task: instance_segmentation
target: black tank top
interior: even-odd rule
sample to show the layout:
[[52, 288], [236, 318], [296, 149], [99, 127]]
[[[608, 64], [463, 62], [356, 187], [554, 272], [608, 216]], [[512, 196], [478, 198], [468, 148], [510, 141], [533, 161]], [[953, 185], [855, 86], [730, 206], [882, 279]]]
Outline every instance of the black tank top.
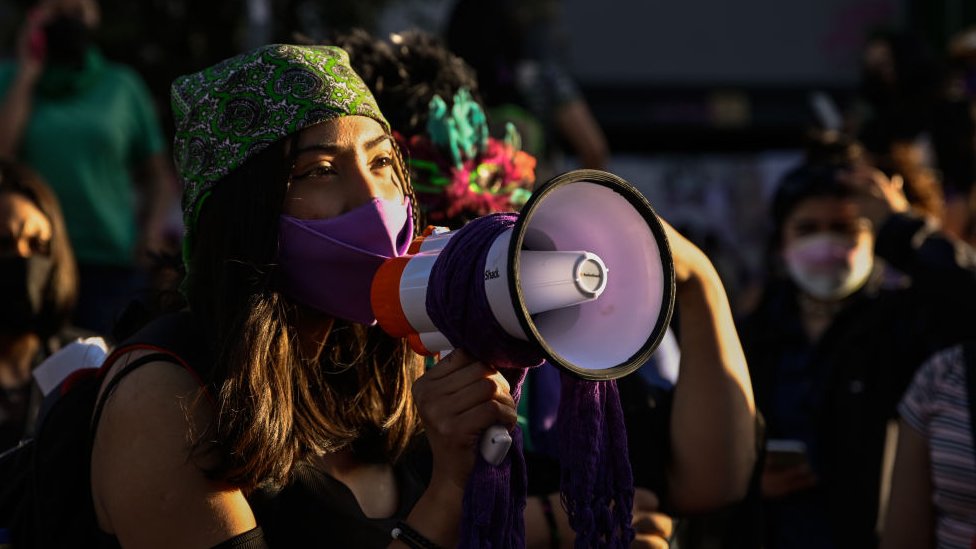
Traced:
[[391, 517], [378, 519], [367, 518], [349, 488], [325, 472], [308, 463], [298, 466], [290, 483], [281, 490], [261, 489], [252, 494], [248, 499], [271, 547], [331, 547], [386, 548], [392, 541], [390, 533], [398, 521], [405, 519], [428, 485], [431, 465], [429, 447], [425, 438], [418, 437], [413, 446], [394, 467], [399, 493], [399, 501], [396, 512]]

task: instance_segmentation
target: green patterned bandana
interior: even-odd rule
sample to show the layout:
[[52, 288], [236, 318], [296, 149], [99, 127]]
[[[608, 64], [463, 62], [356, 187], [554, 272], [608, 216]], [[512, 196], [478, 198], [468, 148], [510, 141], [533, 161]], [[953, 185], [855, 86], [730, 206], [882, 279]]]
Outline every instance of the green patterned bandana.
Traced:
[[188, 236], [192, 233], [201, 203], [214, 183], [281, 138], [321, 122], [348, 115], [361, 115], [373, 118], [389, 131], [389, 127], [368, 88], [350, 66], [348, 54], [340, 48], [328, 46], [269, 45], [229, 59], [196, 73], [176, 78], [171, 89], [175, 125], [174, 154], [176, 165], [184, 186], [183, 201], [184, 219]]

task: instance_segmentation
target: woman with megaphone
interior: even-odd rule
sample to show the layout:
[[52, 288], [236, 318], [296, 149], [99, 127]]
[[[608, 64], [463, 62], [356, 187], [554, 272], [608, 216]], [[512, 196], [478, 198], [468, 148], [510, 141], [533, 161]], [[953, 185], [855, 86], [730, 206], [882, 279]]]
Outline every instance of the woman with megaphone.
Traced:
[[[92, 501], [102, 547], [205, 546], [235, 547], [294, 546], [289, 524], [315, 525], [317, 542], [337, 546], [450, 547], [460, 542], [462, 500], [475, 462], [478, 437], [491, 426], [512, 430], [517, 416], [509, 384], [492, 369], [459, 349], [426, 372], [404, 343], [374, 328], [368, 289], [378, 264], [405, 252], [414, 234], [416, 201], [391, 130], [342, 49], [270, 45], [174, 81], [175, 157], [184, 188], [186, 277], [182, 287], [188, 307], [158, 319], [118, 346], [103, 367], [104, 384], [95, 419], [91, 469]], [[736, 349], [720, 317], [705, 323], [718, 331], [707, 346], [719, 360]], [[280, 507], [289, 500], [279, 490], [307, 491], [328, 507]], [[679, 283], [697, 278], [679, 262], [675, 266]], [[649, 353], [655, 342], [640, 339], [638, 356]], [[497, 525], [519, 534], [519, 524]], [[718, 293], [705, 292], [705, 308]]]
[[[371, 326], [368, 283], [379, 262], [404, 252], [414, 235], [416, 204], [399, 150], [368, 89], [351, 69], [345, 52], [337, 48], [269, 45], [176, 80], [171, 88], [176, 124], [174, 152], [184, 188], [186, 277], [182, 287], [188, 307], [155, 321], [115, 349], [103, 368], [102, 412], [95, 426], [91, 469], [92, 495], [102, 546], [149, 547], [262, 547], [289, 537], [256, 514], [261, 493], [273, 517], [276, 488], [297, 477], [331, 504], [329, 509], [295, 510], [320, 528], [322, 543], [339, 547], [370, 546], [447, 547], [457, 545], [462, 493], [475, 459], [473, 448], [478, 434], [493, 424], [511, 428], [516, 420], [515, 405], [503, 378], [459, 349], [424, 375], [421, 362], [405, 345]], [[417, 439], [422, 429], [428, 445]]]

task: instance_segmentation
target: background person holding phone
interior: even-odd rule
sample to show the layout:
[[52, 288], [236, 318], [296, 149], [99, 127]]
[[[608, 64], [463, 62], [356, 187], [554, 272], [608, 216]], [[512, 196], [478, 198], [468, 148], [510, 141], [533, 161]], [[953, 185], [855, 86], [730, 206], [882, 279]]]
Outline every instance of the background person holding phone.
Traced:
[[[93, 44], [92, 35], [101, 18], [96, 0], [40, 0], [30, 11], [22, 27], [16, 60], [0, 64], [0, 157], [15, 158], [37, 171], [53, 188], [63, 206], [68, 232], [78, 261], [80, 289], [75, 322], [85, 328], [106, 334], [121, 309], [147, 282], [138, 264], [146, 264], [146, 250], [157, 251], [162, 245], [166, 215], [175, 201], [175, 184], [169, 180], [171, 170], [164, 153], [166, 147], [149, 92], [140, 77], [130, 68], [105, 60]], [[142, 212], [136, 205], [141, 198]]]
[[973, 329], [971, 312], [976, 305], [976, 254], [965, 244], [950, 238], [910, 208], [899, 178], [888, 178], [867, 163], [856, 144], [831, 135], [812, 146], [807, 159], [783, 178], [773, 199], [774, 230], [769, 247], [770, 272], [758, 308], [739, 325], [758, 405], [766, 421], [769, 439], [791, 439], [800, 443], [772, 443], [760, 477], [767, 548], [876, 548], [884, 452], [888, 422], [894, 418], [896, 405], [914, 373], [928, 355], [943, 346], [966, 338]]

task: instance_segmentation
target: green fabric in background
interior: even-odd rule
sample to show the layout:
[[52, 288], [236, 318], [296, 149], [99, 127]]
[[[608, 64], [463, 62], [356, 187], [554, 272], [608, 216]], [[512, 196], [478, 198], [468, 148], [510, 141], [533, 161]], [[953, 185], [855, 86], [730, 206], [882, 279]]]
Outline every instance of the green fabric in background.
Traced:
[[[132, 171], [138, 168], [152, 155], [164, 151], [165, 145], [151, 97], [145, 85], [135, 72], [123, 66], [103, 61], [98, 58], [95, 78], [85, 75], [86, 85], [70, 94], [49, 95], [35, 94], [31, 116], [20, 144], [18, 159], [38, 172], [57, 194], [65, 217], [70, 239], [79, 263], [88, 264], [126, 266], [133, 264], [135, 247], [139, 236], [136, 221], [136, 194]], [[14, 78], [16, 67], [12, 62], [0, 63], [0, 97], [5, 96]]]

